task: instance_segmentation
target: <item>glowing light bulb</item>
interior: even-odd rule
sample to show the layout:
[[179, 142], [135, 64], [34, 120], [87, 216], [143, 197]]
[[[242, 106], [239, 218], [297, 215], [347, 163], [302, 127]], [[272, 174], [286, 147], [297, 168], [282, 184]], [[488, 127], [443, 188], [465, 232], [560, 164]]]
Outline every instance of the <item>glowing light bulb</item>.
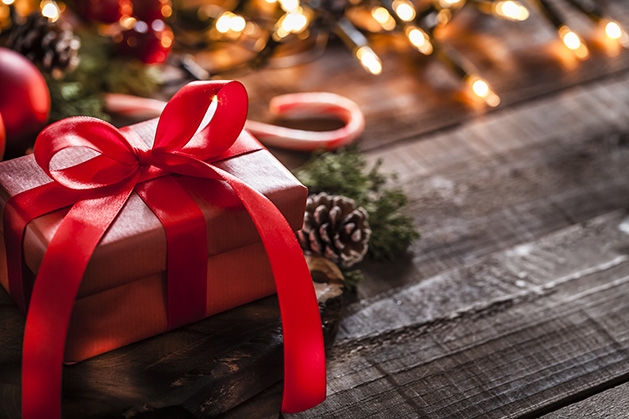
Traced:
[[472, 75], [467, 77], [466, 82], [469, 87], [474, 95], [479, 98], [483, 100], [486, 104], [492, 107], [496, 106], [500, 103], [500, 99], [493, 91], [485, 80], [476, 75]]
[[219, 33], [227, 33], [229, 30], [231, 17], [229, 12], [225, 12], [218, 18], [215, 24], [215, 27]]
[[292, 33], [298, 34], [304, 31], [308, 27], [309, 19], [303, 8], [299, 7], [295, 12], [290, 12], [286, 13], [276, 22], [273, 37], [276, 41], [279, 41]]
[[41, 14], [46, 17], [53, 22], [57, 21], [60, 15], [60, 11], [56, 3], [52, 0], [45, 0], [40, 3]]
[[416, 10], [410, 2], [406, 0], [394, 0], [392, 4], [393, 9], [400, 19], [406, 22], [412, 21], [416, 15]]
[[424, 31], [419, 28], [415, 27], [409, 27], [406, 32], [408, 38], [412, 45], [420, 52], [425, 55], [430, 55], [434, 49], [428, 35]]
[[358, 59], [363, 67], [373, 75], [379, 75], [382, 71], [382, 66], [381, 61], [379, 58], [371, 48], [367, 46], [362, 46], [356, 50], [355, 54]]
[[245, 29], [246, 23], [245, 19], [242, 16], [236, 15], [231, 18], [230, 23], [230, 29], [235, 32], [241, 32]]
[[10, 5], [14, 4], [15, 0], [2, 0], [2, 3], [6, 5]]
[[119, 21], [118, 23], [120, 24], [122, 28], [127, 29], [132, 29], [135, 25], [137, 21], [138, 20], [130, 16], [123, 16]]
[[225, 12], [216, 20], [215, 27], [218, 32], [225, 34], [230, 31], [238, 33], [243, 31], [246, 26], [246, 22], [244, 18], [231, 12]]
[[587, 47], [580, 37], [573, 31], [568, 27], [564, 25], [559, 28], [558, 32], [561, 39], [565, 46], [569, 49], [573, 51], [578, 58], [583, 59], [589, 55], [589, 51]]
[[439, 4], [442, 8], [447, 9], [454, 8], [458, 8], [462, 6], [464, 4], [465, 0], [439, 0]]
[[381, 25], [383, 29], [389, 31], [393, 30], [396, 26], [395, 20], [389, 13], [386, 8], [382, 7], [375, 7], [371, 12], [372, 17]]
[[600, 22], [604, 26], [604, 30], [607, 37], [611, 39], [619, 42], [623, 47], [629, 48], [629, 36], [625, 30], [615, 21], [605, 19]]
[[282, 28], [287, 32], [294, 33], [298, 33], [302, 31], [307, 27], [308, 21], [306, 17], [303, 13], [297, 12], [292, 12], [286, 14], [282, 22]]
[[530, 14], [527, 8], [520, 3], [516, 1], [512, 0], [506, 0], [495, 2], [493, 8], [494, 14], [500, 17], [514, 21], [522, 21], [527, 20]]
[[298, 0], [279, 0], [280, 6], [285, 12], [295, 12], [300, 6], [300, 1]]
[[581, 45], [581, 42], [577, 34], [573, 32], [567, 32], [567, 33], [563, 35], [562, 39], [565, 45], [570, 49], [574, 50], [578, 49]]

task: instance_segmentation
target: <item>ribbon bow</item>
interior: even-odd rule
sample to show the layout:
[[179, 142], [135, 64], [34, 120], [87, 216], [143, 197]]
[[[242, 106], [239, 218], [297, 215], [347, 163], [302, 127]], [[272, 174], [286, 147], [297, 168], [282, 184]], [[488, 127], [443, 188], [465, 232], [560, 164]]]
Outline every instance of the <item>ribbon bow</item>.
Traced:
[[[119, 130], [104, 121], [83, 117], [69, 118], [51, 125], [38, 136], [34, 152], [36, 161], [57, 184], [64, 186], [74, 203], [62, 221], [43, 258], [30, 300], [24, 338], [22, 386], [23, 418], [60, 417], [61, 374], [65, 342], [73, 303], [87, 264], [95, 248], [134, 190], [147, 202], [149, 194], [158, 205], [149, 205], [165, 226], [174, 215], [162, 210], [173, 202], [192, 200], [168, 173], [225, 181], [234, 191], [252, 218], [266, 249], [275, 279], [284, 332], [284, 391], [282, 407], [283, 412], [301, 411], [320, 403], [325, 397], [325, 359], [319, 311], [308, 269], [296, 239], [286, 220], [270, 200], [231, 174], [209, 163], [239, 149], [250, 150], [240, 135], [246, 119], [247, 97], [244, 86], [237, 82], [192, 82], [179, 91], [166, 106], [158, 122], [153, 147], [149, 149], [130, 129]], [[168, 297], [169, 327], [175, 327], [204, 317], [205, 289], [199, 289], [206, 281], [207, 239], [192, 241], [200, 245], [191, 246], [185, 234], [178, 233], [173, 246], [166, 227], [168, 244]], [[70, 167], [60, 167], [55, 157], [76, 147], [89, 149], [97, 155]], [[188, 205], [193, 221], [183, 228], [196, 231], [205, 231], [204, 219], [196, 205]], [[211, 121], [203, 128], [204, 119], [214, 99], [216, 106]], [[190, 258], [198, 268], [184, 269], [186, 258]], [[15, 290], [18, 297], [23, 295], [22, 290]], [[188, 276], [198, 280], [185, 281]], [[16, 256], [7, 254], [9, 261]], [[195, 305], [188, 301], [197, 298]]]

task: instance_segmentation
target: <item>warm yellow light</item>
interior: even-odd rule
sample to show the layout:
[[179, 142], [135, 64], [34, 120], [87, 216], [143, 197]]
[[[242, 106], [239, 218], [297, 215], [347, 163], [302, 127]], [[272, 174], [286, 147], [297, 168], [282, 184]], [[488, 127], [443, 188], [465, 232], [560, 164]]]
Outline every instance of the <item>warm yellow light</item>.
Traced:
[[563, 42], [569, 49], [574, 50], [578, 49], [582, 44], [580, 39], [576, 33], [572, 32], [566, 32], [568, 33], [564, 34], [562, 38]]
[[358, 59], [363, 67], [372, 74], [379, 75], [382, 71], [382, 66], [381, 61], [379, 58], [371, 48], [367, 46], [363, 46], [356, 50], [355, 54]]
[[568, 27], [564, 25], [559, 28], [558, 32], [560, 37], [562, 41], [566, 47], [574, 52], [577, 57], [581, 59], [585, 59], [589, 55], [589, 51], [587, 47], [580, 37]]
[[53, 0], [45, 0], [40, 3], [41, 14], [49, 19], [50, 21], [54, 22], [59, 19], [60, 13], [59, 8]]
[[304, 30], [308, 23], [307, 17], [303, 13], [297, 12], [286, 13], [283, 19], [281, 25], [283, 29], [287, 32], [292, 33], [298, 33]]
[[2, 0], [2, 3], [6, 5], [10, 5], [14, 3], [15, 0]]
[[472, 89], [474, 93], [478, 96], [482, 98], [486, 97], [489, 93], [490, 90], [488, 85], [485, 81], [481, 80], [475, 80], [472, 84]]
[[437, 13], [436, 19], [437, 23], [442, 26], [447, 24], [452, 18], [452, 12], [449, 8], [445, 8], [441, 10]]
[[245, 19], [242, 16], [236, 15], [231, 18], [231, 19], [229, 23], [230, 25], [230, 29], [235, 32], [241, 32], [245, 29], [246, 23]]
[[407, 31], [407, 36], [412, 45], [420, 52], [425, 55], [430, 55], [433, 51], [433, 46], [428, 36], [424, 31], [419, 28], [415, 27], [410, 27]]
[[226, 33], [229, 31], [230, 27], [230, 23], [231, 19], [230, 12], [225, 12], [218, 18], [215, 24], [215, 27], [218, 32], [222, 33]]
[[406, 22], [412, 21], [415, 18], [416, 14], [415, 8], [413, 6], [409, 1], [405, 0], [394, 0], [392, 4], [393, 8], [400, 19]]
[[303, 8], [300, 7], [294, 12], [285, 13], [276, 23], [273, 38], [277, 41], [279, 41], [292, 33], [297, 34], [301, 33], [308, 27], [309, 19]]
[[620, 26], [615, 22], [609, 21], [605, 26], [605, 32], [608, 37], [615, 40], [619, 39], [621, 37], [622, 33]]
[[138, 20], [130, 16], [124, 16], [119, 20], [119, 24], [125, 29], [130, 29], [134, 27], [137, 21]]
[[381, 25], [384, 30], [390, 31], [395, 29], [396, 24], [394, 19], [387, 10], [386, 8], [382, 7], [375, 7], [371, 12], [372, 17]]
[[165, 48], [170, 48], [172, 45], [174, 40], [172, 36], [169, 34], [165, 34], [160, 40], [160, 44]]
[[502, 1], [495, 2], [493, 9], [495, 14], [500, 17], [508, 19], [514, 21], [523, 21], [527, 19], [530, 15], [528, 9], [518, 2], [513, 0], [506, 0]]
[[439, 0], [439, 3], [442, 8], [458, 8], [458, 7], [462, 6], [465, 1], [466, 0]]
[[604, 20], [600, 23], [604, 25], [604, 30], [607, 37], [611, 39], [619, 42], [623, 47], [629, 48], [629, 36], [625, 30], [616, 22], [612, 20]]
[[493, 107], [497, 106], [500, 102], [500, 98], [494, 93], [487, 82], [478, 76], [473, 75], [468, 77], [466, 81], [468, 85], [472, 91], [474, 95], [481, 99], [490, 106]]
[[236, 32], [238, 33], [243, 31], [246, 26], [246, 22], [244, 18], [231, 12], [224, 12], [217, 20], [215, 24], [216, 30], [221, 33], [224, 34], [230, 31]]
[[282, 9], [286, 12], [295, 12], [300, 6], [300, 1], [298, 0], [279, 0], [280, 5]]

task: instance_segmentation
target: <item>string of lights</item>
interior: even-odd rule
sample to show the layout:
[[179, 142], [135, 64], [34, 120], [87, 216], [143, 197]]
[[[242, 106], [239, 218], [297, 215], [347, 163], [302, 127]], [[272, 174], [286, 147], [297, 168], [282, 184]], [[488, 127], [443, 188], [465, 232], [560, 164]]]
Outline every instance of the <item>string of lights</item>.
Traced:
[[[369, 34], [377, 32], [401, 33], [412, 47], [422, 54], [439, 60], [455, 75], [459, 78], [470, 92], [489, 106], [494, 107], [500, 103], [499, 97], [469, 61], [450, 46], [444, 45], [435, 37], [435, 32], [449, 24], [464, 7], [474, 7], [481, 12], [507, 21], [520, 22], [528, 19], [531, 13], [528, 8], [517, 0], [435, 0], [420, 8], [408, 0], [359, 0], [351, 2], [322, 3], [318, 0], [264, 0], [267, 7], [277, 1], [281, 14], [272, 24], [271, 48], [267, 43], [259, 47], [259, 55], [272, 56], [268, 50], [279, 46], [283, 43], [307, 38], [313, 32], [327, 31], [336, 35], [346, 46], [366, 71], [375, 75], [381, 74], [385, 65], [370, 46]], [[532, 4], [555, 29], [563, 44], [579, 59], [586, 59], [589, 55], [589, 50], [584, 40], [568, 26], [552, 2], [548, 0], [531, 0]], [[585, 4], [580, 0], [568, 0], [569, 4], [604, 29], [606, 36], [629, 49], [629, 36], [619, 23], [609, 17], [595, 4]], [[230, 19], [239, 19], [240, 23], [221, 33], [229, 33], [232, 40], [236, 39], [238, 34], [244, 32], [248, 22], [254, 22], [255, 18], [251, 16], [230, 14]], [[229, 13], [246, 10], [241, 1]], [[264, 32], [264, 19], [257, 21], [256, 26]], [[272, 13], [266, 17], [273, 22]], [[216, 28], [221, 23], [219, 18], [215, 24]]]
[[[386, 66], [371, 47], [369, 39], [371, 33], [401, 33], [411, 47], [426, 56], [431, 56], [443, 63], [473, 95], [492, 107], [500, 103], [499, 97], [471, 63], [451, 46], [443, 44], [434, 34], [449, 24], [464, 7], [474, 7], [481, 12], [500, 19], [516, 22], [527, 20], [531, 13], [528, 8], [517, 0], [434, 0], [419, 7], [410, 0], [228, 0], [220, 5], [204, 0], [191, 1], [173, 0], [172, 13], [169, 19], [175, 34], [175, 44], [183, 51], [192, 51], [191, 55], [179, 54], [180, 62], [193, 73], [200, 77], [213, 77], [238, 68], [256, 68], [280, 62], [284, 65], [292, 65], [321, 54], [331, 34], [336, 35], [346, 46], [366, 71], [374, 75], [380, 74]], [[580, 60], [589, 57], [589, 49], [582, 37], [570, 28], [552, 0], [530, 0], [533, 6], [555, 29], [564, 46]], [[582, 0], [563, 0], [602, 29], [607, 38], [629, 49], [629, 36], [620, 23], [608, 16], [594, 0], [587, 3]], [[206, 50], [219, 50], [227, 46], [238, 47], [246, 52], [243, 59], [237, 59], [233, 49], [229, 50], [222, 57], [212, 56], [215, 61], [210, 69], [191, 58]], [[42, 13], [58, 13], [64, 6], [52, 0], [43, 0], [40, 5]], [[17, 0], [1, 0], [5, 6], [10, 6]], [[121, 25], [127, 17], [122, 17], [116, 24]], [[0, 8], [0, 20], [6, 11]]]

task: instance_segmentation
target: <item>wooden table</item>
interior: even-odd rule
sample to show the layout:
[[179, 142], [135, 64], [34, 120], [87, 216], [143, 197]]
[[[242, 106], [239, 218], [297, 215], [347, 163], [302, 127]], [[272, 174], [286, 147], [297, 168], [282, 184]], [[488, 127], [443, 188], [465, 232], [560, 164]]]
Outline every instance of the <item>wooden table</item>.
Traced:
[[[328, 398], [322, 404], [306, 412], [284, 416], [288, 418], [498, 418], [627, 417], [629, 394], [629, 249], [629, 50], [612, 51], [595, 44], [588, 60], [578, 61], [565, 52], [550, 26], [536, 12], [526, 23], [501, 22], [467, 7], [441, 37], [469, 57], [503, 100], [498, 108], [488, 109], [467, 103], [457, 81], [438, 62], [411, 52], [404, 44], [376, 36], [374, 49], [383, 57], [384, 73], [376, 78], [365, 73], [345, 49], [334, 43], [318, 61], [286, 69], [263, 70], [240, 77], [251, 95], [250, 119], [269, 121], [266, 104], [273, 95], [298, 91], [330, 91], [350, 97], [360, 105], [368, 121], [359, 145], [371, 163], [382, 157], [384, 170], [399, 174], [399, 184], [410, 196], [409, 210], [423, 235], [402, 258], [391, 263], [362, 263], [366, 279], [345, 307], [338, 334], [328, 357]], [[280, 383], [216, 418], [276, 418]], [[610, 8], [617, 20], [629, 28], [629, 1], [610, 0]], [[274, 150], [287, 164], [294, 166], [308, 158], [305, 154]], [[19, 333], [0, 324], [0, 331], [14, 345], [19, 344]], [[194, 417], [187, 410], [174, 408], [171, 415], [142, 417]], [[566, 8], [576, 28], [587, 28], [587, 22]], [[18, 358], [4, 358], [2, 369], [18, 370]], [[14, 394], [16, 382], [0, 384], [0, 395]], [[202, 331], [199, 326], [178, 333], [182, 340]], [[63, 392], [81, 390], [67, 383]], [[8, 313], [6, 297], [0, 305]], [[584, 38], [594, 41], [593, 31]], [[95, 382], [100, 374], [92, 369]]]
[[[252, 95], [254, 118], [265, 119], [262, 107], [270, 95], [299, 90], [333, 90], [360, 103], [368, 122], [361, 146], [371, 162], [383, 158], [383, 169], [399, 173], [399, 183], [410, 196], [410, 211], [423, 235], [405, 257], [390, 264], [363, 263], [367, 280], [359, 285], [356, 300], [347, 305], [328, 365], [328, 398], [321, 406], [289, 418], [508, 418], [536, 417], [548, 413], [547, 418], [628, 417], [629, 409], [629, 188], [629, 52], [623, 51], [614, 57], [593, 46], [590, 59], [580, 63], [564, 53], [551, 28], [535, 13], [524, 23], [497, 22], [470, 9], [458, 16], [446, 40], [466, 53], [503, 99], [499, 108], [479, 110], [464, 104], [440, 64], [408, 52], [379, 48], [386, 68], [378, 79], [363, 73], [342, 49], [328, 51], [331, 60], [322, 59], [300, 69], [266, 72], [243, 79]], [[629, 26], [629, 2], [612, 0], [610, 7], [618, 20]]]

